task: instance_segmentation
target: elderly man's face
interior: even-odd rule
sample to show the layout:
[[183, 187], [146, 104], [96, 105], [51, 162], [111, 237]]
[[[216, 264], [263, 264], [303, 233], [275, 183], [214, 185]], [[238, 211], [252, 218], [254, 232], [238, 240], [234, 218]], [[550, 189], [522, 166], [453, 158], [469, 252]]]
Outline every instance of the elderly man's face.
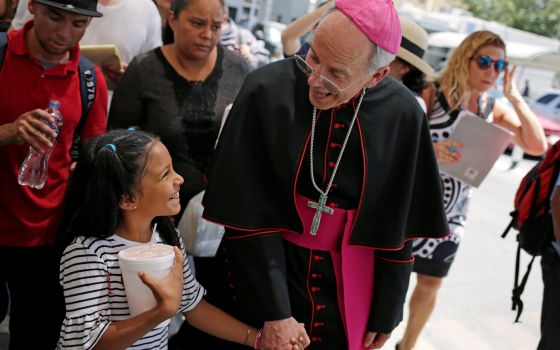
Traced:
[[[376, 74], [369, 73], [369, 62], [372, 52], [372, 45], [365, 35], [360, 32], [346, 16], [339, 12], [335, 11], [323, 20], [316, 29], [311, 44], [311, 48], [306, 58], [307, 64], [313, 68], [314, 73], [309, 76], [308, 83], [310, 87], [309, 98], [312, 104], [319, 109], [330, 109], [347, 101], [360, 92], [364, 86], [369, 87], [374, 86], [380, 79], [376, 79]], [[320, 75], [327, 79], [343, 91], [337, 94], [331, 91], [321, 82]]]

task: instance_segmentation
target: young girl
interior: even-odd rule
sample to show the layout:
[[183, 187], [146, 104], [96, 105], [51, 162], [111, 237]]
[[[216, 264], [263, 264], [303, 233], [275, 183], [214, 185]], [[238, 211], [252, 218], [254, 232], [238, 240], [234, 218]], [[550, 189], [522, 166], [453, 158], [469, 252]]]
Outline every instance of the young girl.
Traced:
[[[179, 312], [183, 312], [188, 322], [199, 329], [227, 340], [259, 348], [263, 333], [238, 321], [203, 300], [204, 289], [195, 279], [188, 264], [182, 241], [169, 218], [179, 211], [179, 188], [184, 179], [175, 172], [167, 149], [157, 138], [145, 132], [129, 130], [116, 130], [100, 136], [90, 142], [81, 155], [70, 181], [59, 243], [65, 248], [61, 259], [60, 281], [64, 290], [66, 313], [57, 348], [90, 349], [166, 349], [170, 322], [159, 325]], [[164, 243], [175, 246], [176, 260], [169, 276], [161, 280], [154, 279], [146, 273], [139, 273], [140, 278], [153, 292], [157, 305], [144, 313], [131, 317], [129, 311], [117, 255], [121, 249], [150, 243]], [[305, 344], [292, 338], [289, 348], [297, 349]]]

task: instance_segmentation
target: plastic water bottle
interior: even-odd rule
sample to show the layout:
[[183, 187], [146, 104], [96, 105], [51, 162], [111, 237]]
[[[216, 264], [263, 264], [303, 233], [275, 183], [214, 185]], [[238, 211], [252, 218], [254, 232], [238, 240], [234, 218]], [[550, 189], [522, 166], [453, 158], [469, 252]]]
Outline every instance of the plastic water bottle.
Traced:
[[63, 123], [60, 111], [60, 102], [51, 99], [48, 106], [47, 113], [54, 117], [55, 121], [56, 122], [44, 121], [50, 128], [56, 132], [57, 136], [49, 139], [53, 145], [53, 147], [49, 148], [42, 154], [36, 151], [30, 145], [28, 154], [21, 166], [18, 175], [18, 183], [23, 186], [27, 186], [38, 189], [42, 189], [44, 186], [46, 181], [48, 170], [48, 164], [49, 158], [55, 146], [61, 128]]

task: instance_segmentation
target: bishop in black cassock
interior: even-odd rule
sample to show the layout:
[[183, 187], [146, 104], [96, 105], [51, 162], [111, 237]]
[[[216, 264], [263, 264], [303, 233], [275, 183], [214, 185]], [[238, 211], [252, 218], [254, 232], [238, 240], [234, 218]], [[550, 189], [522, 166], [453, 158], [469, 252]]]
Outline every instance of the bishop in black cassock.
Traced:
[[[404, 86], [391, 78], [384, 78], [370, 88], [359, 90], [354, 97], [329, 109], [315, 109], [311, 103], [314, 77], [309, 77], [298, 68], [295, 57], [271, 64], [253, 72], [247, 78], [233, 106], [219, 141], [208, 177], [209, 182], [204, 199], [204, 218], [226, 226], [226, 232], [216, 259], [221, 263], [213, 278], [223, 281], [224, 289], [210, 291], [211, 301], [245, 322], [260, 327], [265, 321], [282, 320], [291, 317], [304, 323], [311, 340], [310, 349], [363, 349], [363, 338], [367, 332], [390, 333], [402, 319], [403, 307], [413, 262], [411, 254], [413, 237], [443, 237], [449, 232], [442, 202], [441, 185], [426, 118], [415, 98]], [[311, 45], [311, 59], [326, 65], [326, 56], [318, 33]], [[325, 191], [336, 168], [336, 174], [321, 208], [320, 194], [313, 184], [312, 175], [320, 190]], [[313, 233], [313, 219], [319, 216], [318, 229]], [[313, 143], [313, 163], [309, 157]], [[345, 144], [343, 156], [338, 158]]]

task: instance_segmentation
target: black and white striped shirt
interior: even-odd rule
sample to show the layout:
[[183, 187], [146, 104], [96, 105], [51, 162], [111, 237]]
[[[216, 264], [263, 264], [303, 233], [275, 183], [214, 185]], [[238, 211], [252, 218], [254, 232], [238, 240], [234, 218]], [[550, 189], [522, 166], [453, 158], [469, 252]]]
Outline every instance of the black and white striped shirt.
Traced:
[[[66, 248], [61, 260], [60, 271], [60, 282], [63, 287], [66, 307], [66, 315], [61, 330], [57, 349], [92, 349], [100, 339], [110, 323], [127, 319], [130, 315], [117, 255], [120, 250], [133, 246], [154, 243], [163, 243], [157, 232], [149, 243], [142, 243], [125, 240], [121, 237], [114, 235], [105, 239], [78, 237]], [[183, 312], [193, 309], [203, 297], [205, 290], [196, 280], [189, 266], [184, 246], [181, 239], [181, 250], [185, 257], [183, 269], [184, 285], [181, 305], [178, 312]], [[169, 320], [149, 332], [133, 344], [129, 349], [167, 349], [169, 326]]]

